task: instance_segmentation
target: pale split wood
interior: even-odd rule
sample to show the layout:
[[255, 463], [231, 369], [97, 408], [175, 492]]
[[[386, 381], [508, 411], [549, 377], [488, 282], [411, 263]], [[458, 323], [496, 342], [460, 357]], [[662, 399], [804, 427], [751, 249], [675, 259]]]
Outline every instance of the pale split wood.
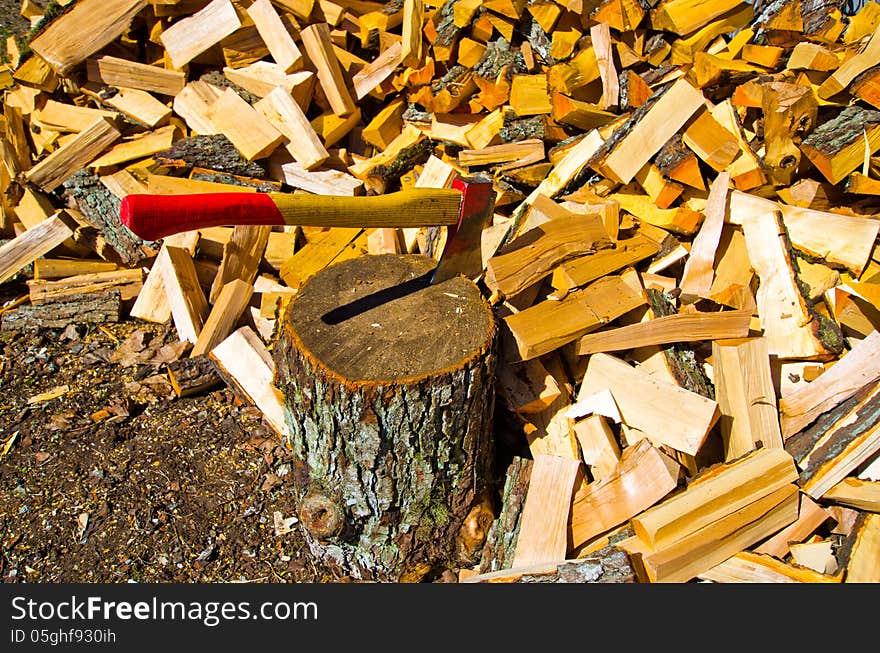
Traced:
[[843, 479], [823, 494], [822, 500], [854, 508], [865, 512], [880, 513], [880, 482], [849, 477]]
[[629, 183], [643, 166], [705, 103], [705, 99], [700, 91], [692, 86], [687, 80], [681, 78], [673, 83], [624, 138], [599, 165], [599, 171], [622, 183]]
[[160, 270], [172, 318], [180, 340], [195, 343], [210, 309], [209, 305], [199, 282], [192, 256], [188, 251], [179, 247], [169, 246], [161, 249], [154, 263]]
[[536, 454], [527, 492], [512, 564], [513, 569], [541, 563], [558, 561], [565, 558], [568, 547], [567, 529], [575, 483], [581, 468], [580, 461], [565, 457]]
[[197, 135], [211, 135], [220, 133], [220, 129], [213, 121], [210, 110], [212, 104], [223, 94], [223, 90], [218, 87], [201, 80], [193, 80], [185, 85], [183, 89], [175, 95], [172, 104], [173, 111], [184, 120], [189, 128]]
[[237, 278], [224, 284], [221, 289], [190, 352], [190, 357], [206, 354], [229, 335], [242, 315], [250, 300], [254, 290], [253, 284], [243, 279]]
[[411, 68], [418, 68], [421, 64], [423, 57], [423, 45], [422, 30], [425, 12], [424, 0], [404, 0], [403, 9], [401, 39], [402, 48], [401, 53], [401, 64]]
[[275, 62], [284, 72], [291, 72], [303, 66], [303, 56], [295, 42], [293, 37], [288, 31], [275, 8], [271, 0], [256, 0], [246, 9], [248, 14]]
[[176, 125], [167, 125], [157, 129], [146, 131], [130, 139], [112, 145], [102, 154], [88, 163], [87, 167], [99, 173], [115, 169], [122, 164], [149, 157], [160, 152], [170, 149], [174, 142], [183, 136]]
[[310, 70], [300, 70], [289, 73], [285, 73], [276, 63], [264, 60], [259, 60], [239, 68], [227, 66], [223, 68], [223, 75], [230, 81], [238, 85], [250, 93], [260, 98], [264, 97], [279, 85], [291, 93], [297, 103], [305, 110], [312, 101], [317, 79], [315, 73]]
[[348, 82], [345, 77], [333, 48], [330, 33], [330, 26], [325, 22], [311, 24], [301, 30], [300, 36], [308, 57], [315, 67], [318, 80], [323, 90], [333, 112], [340, 117], [353, 113], [357, 109], [348, 87]]
[[352, 76], [352, 86], [355, 100], [360, 101], [379, 87], [395, 72], [400, 64], [403, 51], [403, 46], [401, 42], [395, 42], [388, 46], [372, 61], [365, 65]]
[[752, 549], [753, 553], [773, 556], [781, 560], [785, 558], [788, 554], [792, 543], [805, 541], [809, 537], [821, 526], [832, 518], [830, 513], [822, 506], [817, 503], [806, 494], [801, 493], [797, 520], [771, 537], [762, 542]]
[[769, 353], [765, 339], [760, 337], [735, 340], [717, 340], [712, 342], [712, 366], [715, 394], [721, 413], [720, 424], [726, 462], [735, 459], [759, 447], [783, 449], [783, 440], [780, 427], [776, 393], [773, 382]]
[[[539, 196], [543, 195], [551, 199], [561, 191], [585, 166], [602, 145], [605, 140], [595, 128], [579, 139], [554, 166], [548, 174], [517, 208], [512, 217], [522, 216]], [[518, 235], [514, 231], [511, 236]]]
[[679, 313], [625, 326], [594, 332], [581, 337], [576, 343], [576, 354], [585, 355], [601, 352], [617, 351], [646, 346], [680, 342], [713, 341], [734, 338], [742, 338], [748, 335], [751, 318], [751, 311], [722, 311], [718, 312], [697, 312]]
[[330, 156], [322, 141], [311, 125], [305, 113], [289, 91], [279, 86], [253, 105], [287, 140], [284, 145], [296, 161], [307, 170], [313, 170], [325, 162]]
[[620, 86], [618, 76], [613, 57], [613, 48], [609, 24], [601, 22], [590, 26], [590, 34], [599, 69], [603, 89], [601, 109], [616, 108], [619, 103]]
[[727, 211], [727, 200], [730, 181], [730, 172], [721, 172], [712, 183], [704, 212], [705, 217], [697, 233], [694, 237], [689, 254], [684, 266], [680, 283], [683, 298], [692, 297], [706, 297], [711, 288], [714, 275], [714, 263]]
[[576, 493], [571, 509], [570, 529], [573, 548], [577, 548], [596, 537], [620, 525], [661, 500], [675, 489], [683, 470], [676, 461], [651, 444], [646, 438], [623, 449], [619, 462], [608, 476], [590, 483]]
[[841, 583], [841, 577], [816, 572], [797, 565], [788, 563], [768, 555], [763, 555], [753, 551], [741, 551], [715, 566], [699, 574], [697, 578], [715, 583]]
[[505, 318], [504, 322], [514, 338], [515, 350], [506, 352], [510, 359], [528, 360], [549, 352], [570, 342], [633, 309], [643, 305], [644, 299], [632, 290], [619, 276], [606, 276], [579, 290], [573, 292], [560, 301], [546, 300]]
[[400, 254], [402, 251], [402, 242], [400, 238], [399, 230], [395, 228], [375, 228], [368, 236], [368, 252], [373, 255], [386, 253], [395, 254]]
[[741, 0], [707, 0], [696, 5], [689, 0], [664, 0], [652, 6], [649, 16], [651, 27], [657, 30], [666, 30], [682, 36], [689, 35], [714, 20], [720, 17], [741, 4]]
[[244, 157], [251, 161], [267, 157], [284, 141], [285, 137], [266, 117], [247, 102], [232, 88], [228, 88], [209, 105], [208, 116], [210, 123], [227, 137]]
[[735, 134], [730, 131], [713, 116], [709, 108], [702, 108], [688, 122], [682, 134], [682, 142], [702, 161], [717, 172], [721, 172], [729, 168], [741, 154], [740, 144]]
[[734, 189], [730, 194], [728, 219], [732, 224], [743, 225], [743, 220], [755, 215], [766, 215], [774, 210], [781, 211], [784, 224], [792, 245], [797, 249], [813, 257], [822, 259], [829, 264], [844, 267], [857, 277], [861, 275], [869, 261], [880, 226], [880, 220], [788, 205]]
[[839, 566], [832, 549], [833, 543], [829, 540], [816, 540], [803, 543], [793, 543], [790, 548], [790, 552], [793, 562], [802, 567], [821, 573], [832, 575], [838, 571]]
[[282, 164], [280, 168], [283, 181], [293, 187], [319, 195], [329, 195], [352, 196], [358, 195], [363, 186], [363, 181], [347, 173], [338, 170], [326, 169], [310, 171], [296, 161]]
[[618, 545], [628, 551], [636, 566], [642, 570], [643, 582], [660, 583], [675, 583], [686, 582], [781, 529], [796, 520], [798, 509], [798, 492], [796, 484], [787, 484], [776, 491], [759, 499], [663, 549], [654, 550], [646, 547], [637, 536]]
[[[96, 94], [101, 103], [112, 108], [132, 120], [151, 128], [156, 128], [168, 122], [173, 112], [172, 108], [159, 100], [147, 91], [130, 88], [117, 87], [116, 91], [111, 97], [106, 97]], [[89, 93], [95, 93], [94, 88], [84, 86], [83, 91]]]
[[[154, 323], [164, 324], [171, 316], [171, 309], [167, 300], [161, 267], [154, 261], [145, 278], [141, 289], [129, 312], [131, 317]], [[199, 231], [187, 231], [171, 235], [163, 240], [159, 253], [169, 246], [183, 247], [192, 257], [195, 253], [199, 238]], [[157, 254], [156, 260], [160, 259]]]
[[242, 280], [250, 284], [254, 282], [259, 271], [259, 267], [265, 253], [272, 228], [270, 225], [236, 225], [228, 242], [224, 244], [222, 258], [216, 275], [211, 286], [208, 298], [210, 304], [216, 303], [223, 288], [236, 279]]
[[61, 132], [78, 132], [87, 128], [98, 119], [102, 117], [112, 119], [116, 117], [116, 112], [64, 103], [52, 99], [48, 99], [39, 107], [32, 112], [30, 118], [31, 125], [37, 125], [41, 130], [46, 129]]
[[73, 231], [58, 215], [50, 217], [0, 246], [0, 283], [6, 281], [24, 267], [41, 256], [48, 253], [73, 235]]
[[159, 39], [175, 69], [180, 69], [196, 57], [234, 32], [242, 26], [240, 19], [231, 0], [212, 0], [199, 11], [174, 22], [160, 34]]
[[613, 431], [605, 416], [598, 414], [592, 414], [574, 422], [573, 428], [580, 447], [582, 459], [587, 466], [593, 481], [600, 481], [610, 476], [620, 461], [621, 451]]
[[86, 128], [38, 163], [25, 173], [25, 179], [50, 193], [77, 171], [86, 165], [121, 137], [121, 133], [112, 121], [100, 116]]
[[880, 333], [875, 331], [858, 341], [852, 349], [843, 354], [837, 362], [817, 379], [809, 384], [787, 394], [780, 399], [779, 406], [782, 435], [786, 439], [805, 428], [821, 414], [830, 410], [855, 394], [867, 385], [876, 382], [880, 377]]
[[555, 268], [551, 277], [551, 285], [558, 291], [567, 292], [585, 285], [603, 276], [617, 271], [627, 266], [633, 265], [658, 253], [660, 247], [658, 243], [640, 234], [618, 241], [613, 248], [600, 250], [565, 262]]
[[143, 91], [172, 97], [184, 89], [186, 85], [186, 74], [181, 71], [171, 70], [155, 65], [143, 63], [109, 55], [103, 55], [99, 57], [88, 59], [86, 63], [87, 78], [91, 82], [100, 83], [110, 86]]
[[103, 174], [99, 176], [101, 183], [113, 194], [120, 199], [130, 194], [140, 194], [147, 193], [146, 187], [127, 170], [123, 169], [112, 173]]
[[110, 271], [124, 269], [115, 263], [101, 260], [85, 259], [49, 258], [44, 257], [34, 260], [34, 280], [42, 280], [59, 279], [76, 275]]
[[880, 25], [879, 23], [865, 45], [857, 54], [847, 60], [819, 85], [817, 93], [820, 98], [827, 100], [844, 90], [860, 73], [880, 63]]
[[489, 259], [484, 279], [490, 290], [502, 292], [506, 297], [512, 297], [551, 273], [555, 266], [569, 259], [613, 246], [599, 214], [580, 215], [563, 210], [567, 215], [544, 223], [524, 233], [495, 255]]
[[650, 547], [657, 550], [683, 539], [787, 485], [793, 484], [798, 478], [797, 468], [791, 455], [781, 449], [761, 449], [713, 470], [706, 471], [704, 477], [693, 482], [684, 490], [649, 508], [632, 519], [631, 523], [637, 536]]
[[853, 546], [849, 561], [846, 568], [844, 583], [880, 583], [880, 556], [876, 555], [880, 547], [880, 514], [867, 514], [855, 537], [856, 541]]
[[51, 66], [59, 75], [66, 76], [80, 63], [112, 42], [128, 28], [133, 18], [148, 4], [147, 0], [79, 0], [71, 10], [52, 22], [34, 38], [29, 43], [29, 47]]
[[[432, 154], [425, 163], [414, 185], [415, 188], [449, 188], [458, 171], [452, 164]], [[409, 227], [400, 229], [405, 253], [414, 253], [418, 248], [418, 237], [425, 229], [417, 227]]]
[[759, 279], [756, 301], [760, 323], [770, 354], [782, 359], [829, 360], [835, 355], [822, 338], [819, 319], [811, 314], [798, 284], [797, 274], [792, 261], [792, 254], [780, 210], [744, 213], [737, 209], [737, 221], [741, 222], [749, 259]]
[[606, 389], [610, 390], [619, 409], [623, 422], [648, 434], [652, 439], [683, 453], [694, 455], [698, 453], [719, 416], [718, 406], [715, 401], [636, 368], [619, 358], [605, 353], [591, 354], [578, 394], [578, 398]]
[[563, 395], [560, 385], [538, 358], [520, 363], [511, 363], [503, 359], [498, 362], [496, 372], [496, 389], [510, 410], [516, 413], [526, 414], [539, 412], [548, 408]]
[[238, 390], [246, 396], [263, 414], [267, 422], [283, 438], [289, 437], [289, 432], [284, 415], [283, 403], [280, 397], [280, 393], [274, 385], [274, 376], [275, 366], [271, 355], [259, 335], [250, 326], [241, 326], [209, 351], [208, 355], [223, 372], [226, 379], [235, 384]]
[[122, 269], [78, 274], [55, 280], [34, 279], [27, 282], [30, 301], [33, 306], [61, 300], [78, 295], [99, 292], [116, 288], [120, 289], [120, 298], [123, 302], [135, 298], [142, 287], [144, 275], [142, 269]]

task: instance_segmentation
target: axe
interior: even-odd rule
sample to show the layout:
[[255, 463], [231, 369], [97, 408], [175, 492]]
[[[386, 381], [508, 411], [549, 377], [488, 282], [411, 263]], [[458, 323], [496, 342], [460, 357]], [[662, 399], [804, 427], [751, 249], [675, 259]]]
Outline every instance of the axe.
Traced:
[[472, 279], [482, 273], [481, 234], [491, 217], [494, 206], [494, 194], [491, 180], [474, 177], [455, 177], [450, 189], [413, 189], [375, 196], [337, 196], [279, 193], [216, 193], [181, 195], [129, 194], [121, 200], [120, 217], [124, 225], [143, 240], [153, 241], [178, 232], [217, 226], [252, 225], [396, 228], [431, 226], [447, 226], [449, 230], [445, 246], [438, 263], [431, 276], [430, 284], [439, 283], [460, 274]]

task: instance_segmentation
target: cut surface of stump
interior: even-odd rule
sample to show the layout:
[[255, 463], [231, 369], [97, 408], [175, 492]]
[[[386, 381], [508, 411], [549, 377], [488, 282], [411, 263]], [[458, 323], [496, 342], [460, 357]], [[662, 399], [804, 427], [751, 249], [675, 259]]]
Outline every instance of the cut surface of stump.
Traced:
[[461, 534], [470, 512], [477, 509], [491, 481], [494, 449], [491, 439], [497, 328], [491, 309], [475, 284], [462, 275], [434, 285], [428, 284], [437, 260], [426, 256], [385, 254], [359, 257], [327, 267], [306, 281], [290, 304], [281, 323], [275, 348], [276, 385], [282, 393], [290, 432], [289, 443], [296, 461], [294, 481], [301, 525], [313, 555], [334, 572], [362, 579], [393, 582], [420, 581], [445, 569], [473, 562], [474, 544], [464, 545]]

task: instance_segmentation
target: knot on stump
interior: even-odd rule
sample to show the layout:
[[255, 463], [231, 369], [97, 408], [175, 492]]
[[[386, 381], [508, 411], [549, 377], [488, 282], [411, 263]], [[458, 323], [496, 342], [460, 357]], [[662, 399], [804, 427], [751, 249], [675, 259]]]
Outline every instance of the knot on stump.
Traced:
[[345, 515], [342, 509], [337, 503], [321, 492], [311, 490], [302, 500], [299, 507], [299, 517], [303, 525], [313, 537], [319, 540], [325, 540], [339, 535], [342, 531], [345, 521]]

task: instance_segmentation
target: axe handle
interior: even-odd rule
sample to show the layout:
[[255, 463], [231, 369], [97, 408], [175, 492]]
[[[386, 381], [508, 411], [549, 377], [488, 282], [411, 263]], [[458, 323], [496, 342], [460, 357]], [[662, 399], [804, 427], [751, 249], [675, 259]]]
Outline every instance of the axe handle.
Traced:
[[362, 228], [389, 227], [451, 226], [458, 225], [463, 193], [453, 189], [425, 189], [406, 190], [378, 196], [331, 196], [311, 194], [265, 193], [217, 193], [177, 195], [130, 194], [121, 200], [120, 219], [129, 229], [144, 240], [153, 241], [175, 233], [217, 226], [254, 225], [289, 225]]

